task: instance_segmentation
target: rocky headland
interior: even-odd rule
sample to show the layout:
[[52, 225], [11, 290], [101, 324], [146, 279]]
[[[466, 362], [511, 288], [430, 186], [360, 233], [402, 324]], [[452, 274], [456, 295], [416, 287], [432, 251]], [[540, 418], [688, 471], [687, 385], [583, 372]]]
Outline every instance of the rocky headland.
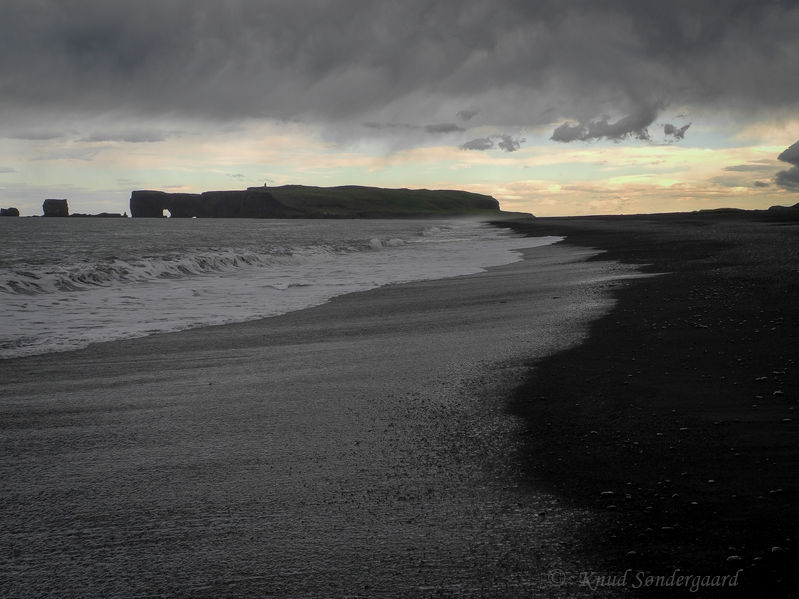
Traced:
[[498, 200], [490, 196], [458, 190], [392, 189], [358, 186], [322, 187], [287, 185], [276, 187], [251, 187], [245, 190], [223, 191], [210, 191], [199, 194], [179, 193], [146, 190], [132, 191], [130, 208], [132, 217], [163, 217], [168, 212], [171, 217], [188, 218], [194, 217], [203, 218], [401, 218], [459, 216], [501, 216], [529, 217], [529, 214], [501, 212]]

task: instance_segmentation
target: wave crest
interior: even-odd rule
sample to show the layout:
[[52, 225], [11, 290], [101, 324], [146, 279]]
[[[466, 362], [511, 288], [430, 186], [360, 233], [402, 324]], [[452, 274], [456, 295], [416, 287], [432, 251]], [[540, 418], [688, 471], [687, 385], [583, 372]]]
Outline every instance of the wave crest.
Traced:
[[248, 268], [308, 264], [325, 260], [339, 254], [367, 251], [373, 251], [403, 246], [407, 241], [393, 237], [384, 239], [378, 238], [338, 245], [313, 245], [290, 248], [275, 246], [260, 250], [224, 249], [207, 249], [127, 259], [112, 256], [93, 262], [88, 261], [64, 265], [34, 265], [24, 264], [8, 269], [0, 269], [0, 293], [19, 295], [34, 295], [58, 292], [79, 291], [122, 284], [151, 282], [160, 280], [224, 274]]

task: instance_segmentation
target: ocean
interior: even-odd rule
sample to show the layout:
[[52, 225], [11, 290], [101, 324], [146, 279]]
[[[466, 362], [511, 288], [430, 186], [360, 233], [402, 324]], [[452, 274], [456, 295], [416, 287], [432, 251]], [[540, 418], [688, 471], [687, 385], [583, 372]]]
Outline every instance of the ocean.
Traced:
[[0, 218], [0, 237], [3, 241], [0, 256], [0, 359], [78, 349], [93, 343], [269, 317], [317, 305], [339, 295], [397, 283], [470, 274], [520, 259], [519, 249], [552, 243], [559, 238], [523, 238], [487, 224], [466, 220], [283, 220], [194, 219]]

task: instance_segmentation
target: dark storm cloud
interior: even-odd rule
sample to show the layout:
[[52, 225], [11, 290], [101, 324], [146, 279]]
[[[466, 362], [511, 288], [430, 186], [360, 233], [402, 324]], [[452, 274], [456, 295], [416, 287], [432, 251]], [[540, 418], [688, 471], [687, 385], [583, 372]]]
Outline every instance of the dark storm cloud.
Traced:
[[515, 138], [510, 135], [504, 134], [496, 134], [488, 137], [474, 139], [466, 142], [459, 147], [463, 150], [473, 150], [484, 151], [497, 148], [507, 152], [512, 152], [520, 149], [522, 143], [527, 140], [523, 138]]
[[370, 129], [381, 130], [389, 130], [393, 129], [398, 130], [415, 130], [420, 128], [420, 127], [412, 125], [405, 123], [388, 123], [368, 122], [363, 124], [363, 126]]
[[669, 122], [664, 125], [664, 134], [667, 136], [671, 136], [676, 139], [684, 139], [685, 134], [688, 129], [691, 125], [690, 123], [679, 128]]
[[466, 142], [460, 146], [461, 149], [466, 150], [474, 150], [483, 151], [495, 148], [495, 144], [493, 140], [489, 138], [477, 138]]
[[[561, 123], [551, 137], [557, 141], [648, 138], [648, 128], [665, 106], [696, 107], [747, 114], [796, 108], [799, 88], [795, 57], [799, 54], [799, 10], [794, 3], [745, 0], [710, 2], [635, 0], [584, 1], [540, 0], [435, 2], [416, 0], [390, 3], [367, 0], [185, 0], [125, 2], [121, 0], [4, 0], [0, 24], [0, 106], [6, 118], [38, 123], [43, 116], [57, 123], [75, 123], [87, 116], [106, 115], [106, 119], [190, 118], [224, 123], [245, 118], [311, 121], [356, 134], [391, 134], [391, 128], [357, 127], [357, 123], [403, 122], [423, 128], [448, 113], [477, 126], [520, 127]], [[481, 112], [460, 109], [479, 104]]]
[[424, 126], [424, 130], [429, 133], [450, 133], [461, 132], [465, 131], [465, 129], [455, 124], [451, 123], [444, 123], [442, 124], [433, 124]]
[[797, 141], [781, 153], [777, 158], [781, 161], [786, 162], [795, 166], [799, 166], [799, 141]]
[[624, 117], [612, 123], [607, 117], [585, 123], [574, 124], [564, 123], [555, 129], [551, 137], [552, 141], [569, 142], [577, 140], [584, 141], [603, 139], [618, 141], [632, 136], [640, 140], [646, 140], [650, 139], [648, 128], [657, 116], [655, 108], [644, 108], [641, 112]]
[[[22, 131], [11, 131], [1, 136], [13, 139], [32, 141], [42, 141], [58, 139], [66, 136], [68, 133], [61, 131], [30, 131], [24, 130]], [[9, 125], [4, 122], [5, 127]]]
[[509, 135], [501, 135], [497, 136], [499, 140], [497, 143], [498, 148], [502, 150], [507, 152], [511, 152], [515, 151], [519, 149], [521, 145], [525, 140], [524, 138], [514, 138]]
[[564, 123], [555, 129], [550, 139], [561, 142], [569, 142], [577, 140], [585, 141], [585, 140], [589, 139], [587, 126], [579, 124]]
[[478, 110], [465, 109], [463, 110], [459, 110], [456, 114], [457, 117], [463, 121], [468, 121], [475, 117], [479, 112]]
[[574, 124], [564, 123], [553, 131], [551, 139], [555, 141], [568, 142], [577, 140], [584, 141], [603, 139], [618, 141], [629, 137], [633, 137], [640, 140], [650, 140], [648, 128], [656, 118], [659, 110], [659, 106], [651, 106], [641, 105], [636, 112], [611, 122], [607, 116], [585, 123]]
[[390, 123], [368, 122], [363, 124], [364, 127], [377, 130], [398, 130], [413, 131], [422, 130], [427, 133], [436, 134], [456, 133], [465, 131], [465, 129], [453, 123], [430, 124], [422, 126], [405, 123]]
[[743, 178], [747, 173], [751, 177], [757, 176], [764, 177], [771, 175], [774, 171], [774, 164], [773, 160], [760, 160], [743, 164], [732, 165], [722, 168], [725, 172], [734, 174], [716, 177], [712, 179], [715, 183], [731, 187], [746, 187], [761, 188], [770, 187], [771, 183], [761, 180], [756, 180], [752, 181], [747, 178]]
[[778, 172], [775, 178], [775, 183], [780, 186], [793, 191], [799, 191], [799, 167], [793, 167], [785, 171]]
[[778, 157], [779, 160], [793, 165], [790, 169], [778, 172], [775, 177], [775, 183], [780, 186], [793, 191], [799, 191], [799, 141], [797, 141], [781, 153]]

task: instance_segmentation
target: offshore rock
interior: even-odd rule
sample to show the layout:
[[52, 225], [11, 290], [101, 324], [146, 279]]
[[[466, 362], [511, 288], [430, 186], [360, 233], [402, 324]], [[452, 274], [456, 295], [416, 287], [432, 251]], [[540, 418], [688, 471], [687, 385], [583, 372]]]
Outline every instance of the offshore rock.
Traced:
[[69, 216], [69, 211], [67, 199], [45, 199], [43, 203], [43, 215], [47, 217], [65, 217]]
[[15, 207], [11, 207], [7, 208], [0, 208], [0, 216], [4, 216], [19, 217], [20, 215], [19, 210]]

